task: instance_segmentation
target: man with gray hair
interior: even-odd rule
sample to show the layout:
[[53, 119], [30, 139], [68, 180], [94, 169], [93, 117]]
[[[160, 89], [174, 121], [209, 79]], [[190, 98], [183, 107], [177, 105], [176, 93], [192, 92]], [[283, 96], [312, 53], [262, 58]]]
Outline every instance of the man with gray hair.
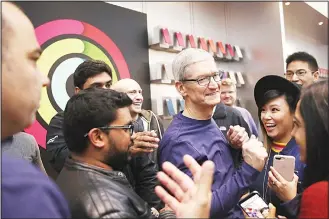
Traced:
[[257, 177], [264, 166], [267, 155], [266, 151], [260, 142], [253, 136], [249, 139], [245, 132], [245, 130], [238, 126], [233, 127], [229, 134], [228, 139], [231, 144], [237, 146], [242, 146], [242, 151], [244, 160], [239, 169], [235, 169], [233, 159], [229, 149], [230, 145], [212, 118], [214, 108], [220, 101], [220, 84], [222, 73], [218, 71], [216, 64], [212, 56], [207, 52], [203, 50], [190, 48], [182, 51], [178, 54], [173, 62], [173, 71], [176, 82], [175, 87], [185, 100], [185, 107], [184, 111], [176, 115], [165, 133], [159, 145], [159, 167], [166, 161], [173, 163], [177, 168], [192, 177], [193, 173], [188, 170], [184, 164], [182, 157], [186, 154], [191, 155], [200, 165], [207, 160], [212, 160], [215, 164], [214, 180], [212, 187], [211, 218], [244, 218], [243, 214], [237, 204], [242, 195], [246, 193], [249, 187]]

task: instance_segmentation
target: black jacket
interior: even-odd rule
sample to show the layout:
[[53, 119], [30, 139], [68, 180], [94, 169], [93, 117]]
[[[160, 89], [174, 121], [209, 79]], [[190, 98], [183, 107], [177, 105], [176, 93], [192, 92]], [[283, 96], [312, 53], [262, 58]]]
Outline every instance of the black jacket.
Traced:
[[[251, 136], [251, 132], [249, 127], [247, 123], [244, 119], [238, 109], [228, 106], [227, 107], [224, 103], [220, 102], [216, 107], [215, 111], [213, 115], [213, 118], [220, 129], [226, 138], [227, 138], [227, 132], [229, 129], [230, 125], [234, 126], [237, 125], [244, 127], [249, 137]], [[241, 150], [237, 150], [232, 148], [230, 148], [235, 165], [237, 168], [241, 163], [242, 159], [242, 155]]]
[[63, 168], [56, 181], [57, 184], [63, 193], [69, 204], [72, 218], [77, 218], [81, 219], [86, 218], [146, 218], [144, 219], [154, 218], [148, 204], [136, 194], [125, 176], [122, 172], [116, 171], [112, 171], [82, 163], [68, 158]]
[[[128, 165], [124, 169], [120, 170], [125, 173], [129, 182], [137, 194], [152, 207], [158, 210], [162, 209], [164, 205], [155, 193], [154, 189], [158, 182], [156, 175], [158, 171], [157, 165], [150, 158], [147, 154], [140, 154], [142, 155], [133, 156]], [[62, 169], [66, 159], [69, 155], [69, 151], [65, 141], [62, 129], [64, 117], [64, 112], [58, 112], [52, 119], [48, 127], [47, 134], [47, 145], [46, 150], [51, 156], [50, 162], [54, 169], [59, 173]]]

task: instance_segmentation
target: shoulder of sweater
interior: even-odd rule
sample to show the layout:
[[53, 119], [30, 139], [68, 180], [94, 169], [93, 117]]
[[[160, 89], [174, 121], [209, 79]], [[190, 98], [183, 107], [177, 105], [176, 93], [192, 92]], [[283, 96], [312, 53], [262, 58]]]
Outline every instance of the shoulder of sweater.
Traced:
[[[326, 194], [328, 196], [328, 181], [321, 181], [316, 183], [315, 183], [310, 186], [303, 192], [303, 197], [304, 195], [306, 196], [310, 195], [315, 196], [322, 196]], [[326, 193], [325, 192], [326, 190]]]

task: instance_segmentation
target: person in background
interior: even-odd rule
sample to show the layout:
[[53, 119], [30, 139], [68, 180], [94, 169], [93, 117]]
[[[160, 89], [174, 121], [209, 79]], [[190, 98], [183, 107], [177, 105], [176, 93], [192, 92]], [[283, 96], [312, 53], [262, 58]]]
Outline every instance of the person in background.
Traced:
[[237, 96], [237, 90], [236, 85], [230, 78], [226, 78], [221, 81], [221, 100], [225, 105], [233, 107], [239, 111], [244, 119], [247, 123], [252, 134], [258, 137], [258, 132], [257, 127], [249, 111], [246, 109], [235, 105]]
[[[74, 73], [74, 81], [75, 91], [76, 95], [79, 91], [91, 87], [96, 87], [100, 88], [109, 89], [112, 84], [112, 72], [109, 66], [105, 62], [96, 60], [86, 60], [78, 66]], [[64, 165], [65, 160], [69, 155], [69, 151], [64, 138], [62, 130], [64, 114], [63, 111], [60, 111], [52, 118], [47, 128], [46, 141], [46, 148], [47, 152], [51, 155], [50, 163], [56, 172], [59, 173]]]
[[[158, 168], [156, 163], [149, 159], [148, 153], [158, 147], [159, 140], [154, 132], [144, 131], [132, 134], [133, 145], [129, 148], [132, 158], [126, 166], [121, 170], [126, 176], [131, 185], [140, 196], [152, 207], [154, 211], [159, 211], [163, 209], [163, 204], [159, 198], [155, 194], [154, 189], [158, 182], [156, 175]], [[105, 62], [97, 60], [86, 60], [78, 66], [74, 73], [73, 79], [75, 88], [75, 95], [88, 88], [96, 88], [109, 89], [112, 85], [112, 72], [109, 66]], [[47, 130], [47, 152], [51, 153], [52, 157], [51, 161], [54, 167], [59, 172], [61, 171], [66, 158], [69, 157], [70, 153], [64, 138], [63, 130], [64, 112], [60, 111], [51, 120]]]
[[184, 111], [177, 114], [164, 134], [159, 146], [159, 166], [168, 161], [190, 177], [192, 177], [192, 173], [185, 167], [183, 160], [183, 155], [187, 154], [193, 157], [200, 165], [209, 160], [213, 161], [215, 165], [214, 181], [212, 187], [211, 218], [230, 218], [233, 214], [237, 217], [243, 217], [242, 211], [237, 205], [238, 201], [256, 178], [264, 166], [267, 154], [261, 143], [255, 139], [255, 137], [249, 139], [245, 131], [240, 127], [235, 127], [228, 138], [230, 142], [235, 141], [235, 143], [241, 144], [244, 158], [240, 168], [236, 170], [229, 148], [230, 146], [222, 132], [221, 132], [212, 118], [214, 108], [220, 101], [220, 84], [221, 76], [217, 68], [213, 57], [207, 52], [201, 49], [197, 49], [189, 48], [179, 53], [173, 61], [173, 71], [175, 79], [175, 86], [177, 90], [183, 97], [185, 101], [185, 106]]
[[305, 85], [309, 85], [315, 82], [319, 79], [319, 69], [318, 64], [315, 58], [311, 55], [305, 52], [297, 52], [288, 56], [286, 60], [286, 71], [285, 75], [286, 79], [290, 81], [298, 84], [302, 86]]
[[[163, 125], [161, 119], [157, 116], [150, 110], [146, 110], [142, 109], [143, 99], [142, 90], [139, 84], [135, 80], [127, 78], [128, 79], [122, 79], [118, 81], [112, 85], [111, 89], [115, 90], [119, 92], [124, 92], [132, 99], [133, 103], [129, 108], [134, 124], [135, 132], [151, 131], [155, 131], [158, 137], [161, 141], [164, 130]], [[157, 150], [152, 149], [151, 154], [149, 150], [145, 149], [137, 148], [142, 152], [148, 152], [152, 160], [157, 164]]]
[[[42, 87], [49, 85], [49, 80], [46, 75], [38, 71], [36, 63], [41, 55], [41, 50], [35, 35], [34, 28], [31, 22], [21, 10], [14, 4], [10, 2], [1, 2], [2, 48], [2, 63], [1, 106], [1, 141], [7, 139], [28, 127], [35, 121], [36, 115], [40, 100]], [[13, 158], [4, 153], [1, 157], [1, 218], [70, 218], [70, 215], [67, 202], [56, 185], [43, 173], [25, 160]]]
[[[256, 83], [254, 91], [255, 101], [258, 107], [258, 113], [264, 138], [264, 146], [267, 150], [269, 154], [265, 167], [262, 172], [258, 177], [254, 184], [250, 187], [250, 191], [257, 190], [268, 204], [270, 201], [277, 209], [278, 214], [289, 218], [289, 214], [281, 204], [285, 201], [292, 199], [297, 191], [297, 182], [303, 182], [304, 164], [300, 162], [300, 150], [296, 141], [291, 135], [294, 125], [293, 118], [300, 92], [299, 88], [294, 84], [279, 76], [273, 75], [269, 75], [262, 78]], [[272, 189], [277, 187], [279, 182], [268, 180], [268, 178], [271, 174], [270, 170], [274, 170], [273, 165], [273, 159], [275, 155], [289, 155], [295, 157], [295, 172], [297, 172], [291, 182], [287, 182], [288, 186], [285, 193], [279, 195]], [[298, 185], [298, 194], [303, 190]]]
[[42, 161], [41, 159], [39, 147], [34, 137], [31, 135], [27, 133], [23, 132], [20, 132], [16, 134], [7, 138], [6, 140], [2, 141], [1, 146], [2, 153], [12, 157], [21, 158], [19, 159], [24, 159], [31, 163], [37, 167], [43, 172], [47, 174]]
[[[286, 209], [290, 211], [292, 215], [301, 218], [329, 218], [328, 187], [329, 189], [329, 149], [328, 144], [329, 140], [328, 113], [329, 109], [328, 102], [328, 81], [321, 81], [313, 84], [304, 89], [300, 100], [298, 103], [294, 118], [294, 127], [292, 134], [300, 148], [300, 160], [306, 164], [304, 173], [303, 188], [305, 189], [302, 194], [294, 193], [294, 198], [289, 200], [285, 204]], [[283, 195], [290, 189], [288, 183], [278, 174], [271, 170], [270, 181], [276, 181], [276, 185], [273, 189], [279, 194]]]

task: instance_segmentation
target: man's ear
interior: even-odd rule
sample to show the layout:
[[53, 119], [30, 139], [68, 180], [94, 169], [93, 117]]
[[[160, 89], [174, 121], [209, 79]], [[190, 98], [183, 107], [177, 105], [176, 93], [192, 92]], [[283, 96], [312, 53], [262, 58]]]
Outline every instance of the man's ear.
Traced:
[[101, 129], [93, 128], [88, 133], [88, 137], [91, 144], [95, 147], [99, 149], [102, 149], [105, 145], [105, 133], [100, 130]]
[[184, 85], [181, 81], [176, 81], [175, 84], [176, 89], [180, 94], [183, 98], [184, 97], [187, 95], [186, 89]]
[[319, 70], [313, 73], [313, 80], [316, 81], [319, 79]]
[[75, 87], [75, 94], [78, 94], [81, 90], [79, 87]]

